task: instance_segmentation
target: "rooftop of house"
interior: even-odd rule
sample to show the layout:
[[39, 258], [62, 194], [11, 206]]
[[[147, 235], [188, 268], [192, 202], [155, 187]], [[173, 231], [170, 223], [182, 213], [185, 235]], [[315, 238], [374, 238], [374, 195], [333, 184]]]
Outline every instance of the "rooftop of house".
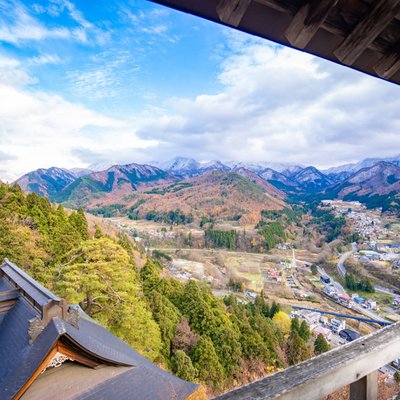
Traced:
[[6, 259], [0, 267], [0, 360], [0, 398], [5, 400], [10, 399], [55, 399], [54, 394], [61, 391], [64, 399], [91, 399], [106, 398], [141, 399], [184, 399], [198, 390], [198, 385], [184, 381], [168, 373], [149, 361], [76, 308], [68, 305], [65, 300], [54, 295], [11, 262]]

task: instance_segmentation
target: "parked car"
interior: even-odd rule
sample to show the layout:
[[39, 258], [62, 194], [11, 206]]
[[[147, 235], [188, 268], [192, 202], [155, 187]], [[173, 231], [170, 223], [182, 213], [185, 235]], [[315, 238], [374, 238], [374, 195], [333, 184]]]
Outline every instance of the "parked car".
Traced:
[[329, 277], [325, 275], [321, 275], [320, 279], [323, 283], [328, 284], [332, 283], [331, 282], [330, 278]]
[[357, 332], [354, 331], [350, 329], [344, 329], [339, 332], [339, 336], [343, 338], [349, 342], [351, 342], [361, 337], [361, 335]]

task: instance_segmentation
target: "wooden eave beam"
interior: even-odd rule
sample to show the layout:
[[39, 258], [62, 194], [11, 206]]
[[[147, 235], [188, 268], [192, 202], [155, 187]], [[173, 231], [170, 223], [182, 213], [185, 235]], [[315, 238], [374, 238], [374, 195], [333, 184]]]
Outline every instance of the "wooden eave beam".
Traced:
[[219, 0], [217, 4], [216, 9], [218, 16], [222, 22], [235, 27], [238, 27], [247, 10], [247, 9], [251, 2], [251, 0]]
[[400, 0], [379, 0], [372, 9], [370, 13], [364, 18], [361, 21], [344, 40], [334, 52], [339, 61], [347, 65], [352, 65], [357, 59], [389, 24], [396, 16], [400, 8]]
[[37, 369], [22, 387], [14, 397], [13, 400], [19, 400], [32, 384], [45, 368], [55, 355], [57, 352], [57, 346], [54, 346], [47, 355]]
[[297, 12], [296, 6], [291, 3], [286, 4], [279, 0], [253, 0], [257, 3], [261, 4], [277, 11], [279, 11], [286, 14], [293, 15]]
[[[375, 386], [371, 380], [379, 368], [389, 363], [400, 356], [400, 322], [377, 331], [343, 346], [338, 347], [330, 351], [299, 364], [288, 368], [275, 374], [249, 384], [240, 387], [214, 398], [214, 400], [264, 400], [268, 399], [285, 400], [295, 400], [302, 399], [313, 400], [320, 399], [347, 385], [355, 383], [355, 390], [361, 388], [371, 393]], [[377, 399], [371, 396], [362, 399]], [[364, 384], [359, 381], [366, 377]]]
[[[278, 0], [253, 0], [253, 1], [276, 11], [281, 12], [287, 15], [294, 16], [298, 11], [297, 7], [292, 3], [286, 1]], [[344, 39], [348, 34], [343, 27], [338, 24], [334, 20], [330, 19], [330, 15], [329, 14], [321, 26], [321, 28], [328, 32], [341, 37]], [[374, 43], [370, 43], [369, 48], [374, 51], [384, 54], [386, 50], [377, 42], [372, 42]], [[396, 20], [400, 20], [400, 9], [395, 16]]]
[[374, 69], [379, 76], [384, 79], [390, 79], [396, 72], [400, 70], [400, 46], [399, 44], [395, 50], [385, 55], [374, 65]]
[[289, 26], [286, 31], [285, 35], [290, 44], [301, 49], [304, 49], [322, 25], [332, 8], [336, 6], [338, 0], [310, 0], [303, 4], [293, 18]]

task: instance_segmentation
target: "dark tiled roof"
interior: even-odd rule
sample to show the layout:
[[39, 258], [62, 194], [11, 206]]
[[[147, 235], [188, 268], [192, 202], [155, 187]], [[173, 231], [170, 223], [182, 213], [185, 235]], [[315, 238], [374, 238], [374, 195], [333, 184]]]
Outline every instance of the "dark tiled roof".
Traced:
[[45, 288], [23, 271], [14, 264], [7, 259], [5, 259], [3, 264], [0, 268], [3, 273], [7, 277], [12, 280], [13, 284], [23, 291], [31, 298], [40, 306], [43, 306], [52, 301], [59, 302], [61, 299]]
[[177, 399], [183, 399], [187, 397], [197, 389], [197, 385], [189, 383], [174, 377], [173, 383], [171, 380], [171, 375], [167, 373], [161, 375], [158, 368], [154, 366], [154, 368], [134, 368], [130, 369], [126, 372], [106, 381], [75, 397], [74, 400], [124, 399], [125, 400], [154, 400]]
[[9, 291], [15, 289], [15, 287], [11, 285], [8, 281], [4, 279], [0, 279], [0, 292], [1, 292]]
[[[110, 369], [130, 366], [125, 373], [111, 374], [111, 378], [91, 388], [77, 397], [79, 399], [171, 399], [177, 400], [185, 398], [196, 390], [198, 386], [180, 379], [159, 368], [88, 317], [79, 319], [76, 327], [60, 316], [51, 318], [37, 337], [33, 339], [29, 333], [30, 324], [35, 318], [40, 324], [41, 312], [27, 297], [34, 297], [35, 302], [45, 304], [62, 300], [45, 289], [25, 274], [17, 267], [7, 261], [0, 269], [0, 288], [7, 291], [18, 288], [18, 299], [9, 310], [0, 314], [0, 400], [7, 400], [14, 397], [44, 361], [52, 348], [60, 341], [65, 345], [102, 364], [111, 365]], [[51, 399], [43, 392], [42, 399]], [[29, 400], [29, 390], [23, 398]], [[58, 379], [63, 379], [61, 374]]]
[[29, 345], [30, 338], [28, 333], [29, 321], [38, 315], [38, 311], [33, 308], [29, 303], [21, 297], [16, 303], [6, 314], [3, 318], [0, 327], [0, 399], [7, 399], [12, 398], [30, 377], [43, 360], [48, 352], [54, 344], [54, 341], [49, 342], [48, 337], [51, 329], [51, 325], [43, 333], [42, 337], [38, 337], [33, 345]]

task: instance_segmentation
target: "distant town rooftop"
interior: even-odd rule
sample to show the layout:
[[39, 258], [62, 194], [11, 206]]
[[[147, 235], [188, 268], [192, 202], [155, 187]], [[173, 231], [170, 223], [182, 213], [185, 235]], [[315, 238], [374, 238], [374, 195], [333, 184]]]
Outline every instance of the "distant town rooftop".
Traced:
[[400, 0], [200, 0], [151, 0], [158, 3], [217, 22], [289, 47], [295, 48], [397, 84], [400, 84]]

